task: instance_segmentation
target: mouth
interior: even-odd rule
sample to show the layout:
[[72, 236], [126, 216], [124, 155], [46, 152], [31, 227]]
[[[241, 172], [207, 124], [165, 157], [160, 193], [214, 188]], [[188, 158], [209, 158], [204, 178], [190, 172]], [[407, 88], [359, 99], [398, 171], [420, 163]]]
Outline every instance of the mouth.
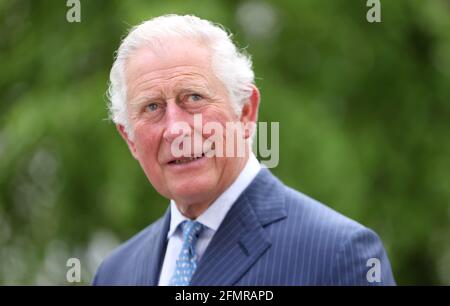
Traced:
[[205, 156], [205, 153], [202, 153], [202, 155], [197, 157], [181, 157], [173, 160], [168, 163], [168, 164], [172, 165], [185, 164], [200, 160], [201, 158], [202, 160]]

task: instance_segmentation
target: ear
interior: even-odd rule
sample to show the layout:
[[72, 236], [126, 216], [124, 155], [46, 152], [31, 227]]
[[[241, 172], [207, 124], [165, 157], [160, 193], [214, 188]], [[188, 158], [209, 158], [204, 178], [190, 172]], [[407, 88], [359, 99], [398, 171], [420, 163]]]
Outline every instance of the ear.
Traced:
[[252, 84], [252, 93], [243, 107], [240, 120], [244, 124], [245, 130], [245, 138], [248, 139], [252, 134], [254, 129], [254, 125], [255, 125], [257, 121], [258, 113], [260, 98], [260, 94], [258, 88]]
[[126, 131], [124, 126], [120, 124], [116, 124], [116, 127], [119, 133], [125, 141], [127, 144], [131, 153], [135, 159], [137, 159], [137, 155], [136, 148], [134, 143], [130, 138]]

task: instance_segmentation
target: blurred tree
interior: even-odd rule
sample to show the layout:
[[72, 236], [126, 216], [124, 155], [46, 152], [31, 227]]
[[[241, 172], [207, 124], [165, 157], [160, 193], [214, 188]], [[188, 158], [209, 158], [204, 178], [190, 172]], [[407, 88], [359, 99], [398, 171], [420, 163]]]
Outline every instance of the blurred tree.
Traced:
[[401, 284], [450, 284], [450, 102], [450, 2], [445, 0], [422, 1], [416, 0], [382, 1], [382, 23], [366, 22], [366, 1], [333, 1], [317, 0], [295, 1], [125, 1], [113, 0], [81, 1], [81, 23], [67, 23], [65, 1], [38, 0], [0, 1], [0, 205], [0, 284], [66, 284], [66, 260], [71, 257], [81, 258], [83, 283], [89, 283], [98, 263], [112, 248], [161, 216], [169, 202], [156, 193], [107, 118], [105, 91], [114, 51], [129, 27], [151, 17], [169, 13], [192, 14], [221, 23], [233, 32], [239, 45], [253, 55], [255, 69], [262, 95], [260, 121], [280, 121], [280, 165], [272, 171], [290, 185], [377, 231], [386, 245], [397, 281]]

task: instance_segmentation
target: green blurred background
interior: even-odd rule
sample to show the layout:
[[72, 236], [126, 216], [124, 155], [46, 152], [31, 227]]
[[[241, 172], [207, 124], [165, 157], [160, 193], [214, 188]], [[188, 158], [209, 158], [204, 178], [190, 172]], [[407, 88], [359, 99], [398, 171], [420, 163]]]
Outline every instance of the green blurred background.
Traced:
[[233, 32], [238, 45], [252, 54], [258, 85], [262, 94], [260, 121], [280, 121], [280, 163], [272, 171], [286, 183], [373, 229], [381, 236], [390, 257], [395, 277], [399, 284], [450, 284], [450, 0], [382, 0], [381, 23], [368, 23], [366, 1], [341, 0], [215, 1], [189, 1], [81, 0], [81, 23], [67, 23], [66, 0], [0, 0], [0, 284], [66, 284], [66, 260], [71, 257], [80, 258], [82, 267], [82, 284], [88, 284], [100, 260], [114, 247], [161, 216], [169, 203], [155, 192], [107, 117], [105, 90], [114, 53], [129, 27], [151, 17], [167, 13], [192, 14], [221, 23]]

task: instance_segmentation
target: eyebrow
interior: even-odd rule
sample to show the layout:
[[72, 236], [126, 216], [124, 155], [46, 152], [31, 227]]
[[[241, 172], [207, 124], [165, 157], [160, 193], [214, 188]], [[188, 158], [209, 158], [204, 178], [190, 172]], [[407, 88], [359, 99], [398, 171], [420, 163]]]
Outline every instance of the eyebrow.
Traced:
[[[172, 91], [177, 95], [185, 93], [197, 92], [200, 94], [204, 94], [212, 97], [213, 93], [210, 87], [205, 84], [194, 84], [191, 82], [184, 81], [177, 84], [176, 83]], [[130, 101], [130, 105], [136, 105], [138, 106], [144, 103], [151, 101], [155, 101], [162, 100], [162, 94], [161, 90], [157, 90], [153, 91], [149, 90], [149, 91], [145, 93]]]
[[129, 102], [130, 106], [136, 107], [140, 107], [142, 105], [150, 102], [151, 101], [155, 102], [156, 101], [161, 100], [159, 95], [146, 94], [146, 95], [139, 96]]

